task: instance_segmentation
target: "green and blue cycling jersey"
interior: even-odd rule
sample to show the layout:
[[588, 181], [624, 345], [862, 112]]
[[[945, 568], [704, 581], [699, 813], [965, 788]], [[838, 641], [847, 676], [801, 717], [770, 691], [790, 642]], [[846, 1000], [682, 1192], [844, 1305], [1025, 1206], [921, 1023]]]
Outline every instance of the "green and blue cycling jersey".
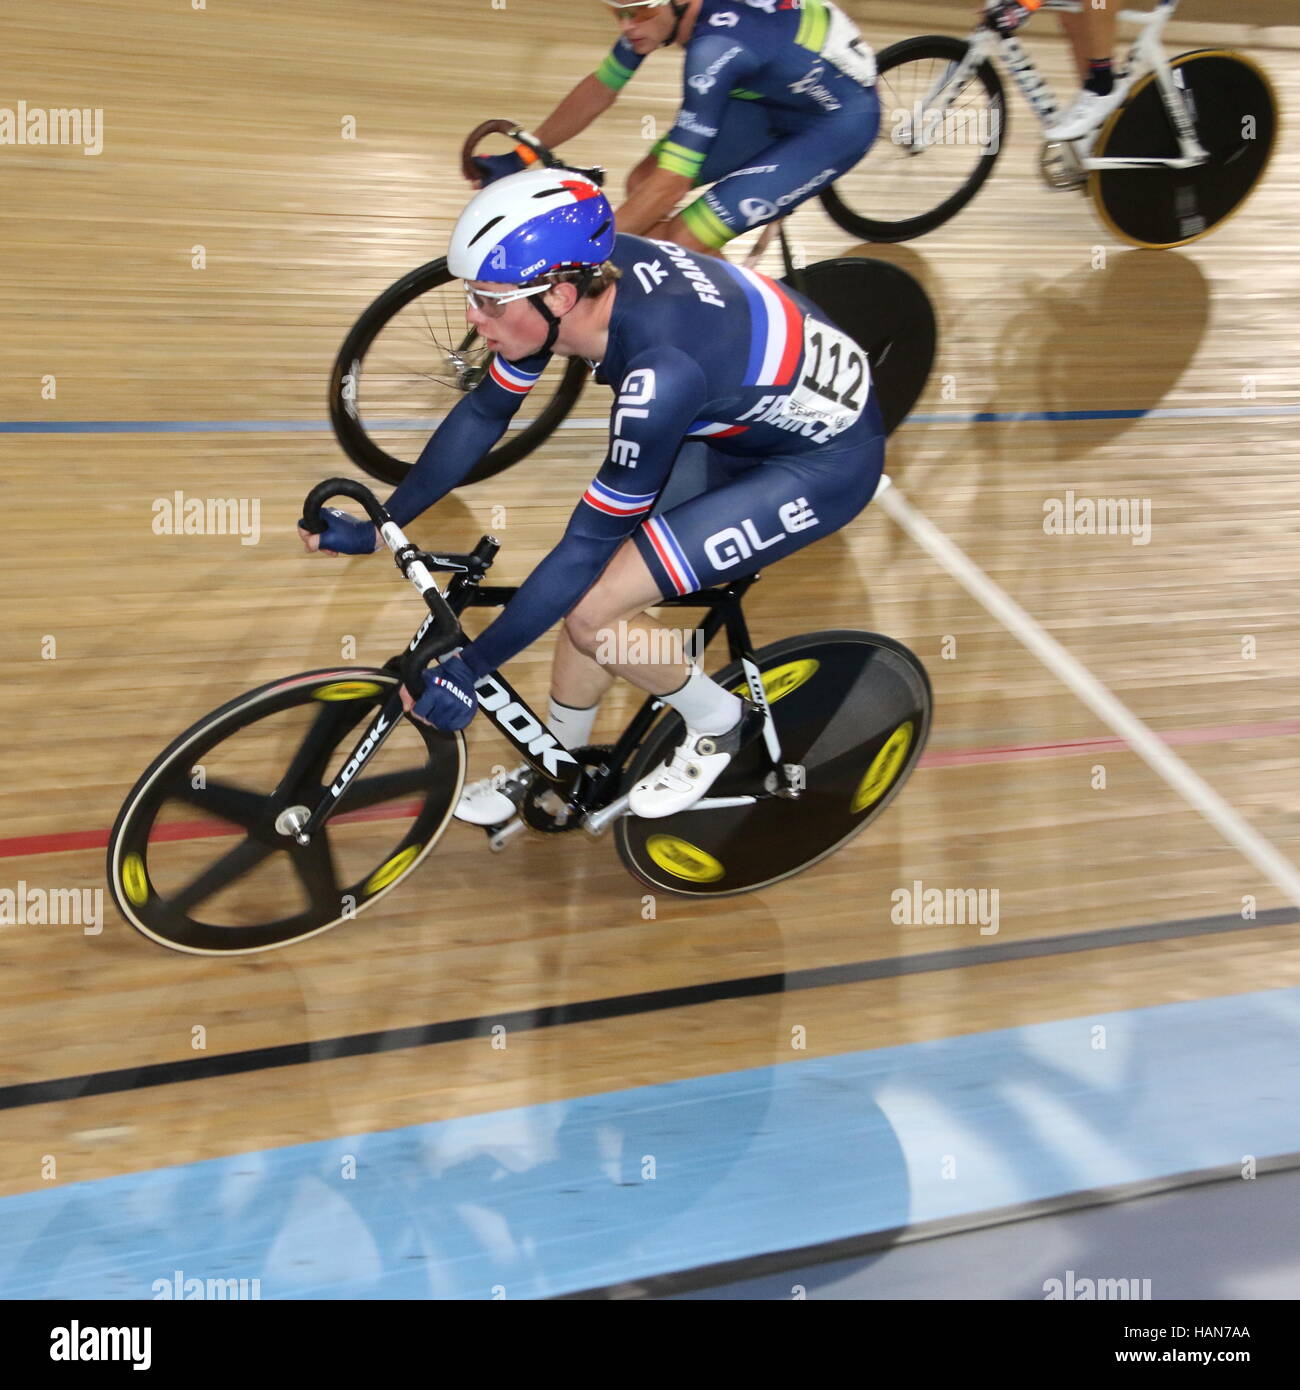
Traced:
[[[700, 184], [716, 185], [686, 210], [685, 221], [702, 243], [715, 248], [746, 229], [767, 222], [811, 196], [859, 161], [870, 147], [880, 125], [873, 55], [850, 20], [827, 0], [704, 0], [685, 53], [682, 104], [671, 131], [653, 147], [658, 166]], [[619, 92], [645, 59], [622, 37], [595, 72], [598, 80]]]

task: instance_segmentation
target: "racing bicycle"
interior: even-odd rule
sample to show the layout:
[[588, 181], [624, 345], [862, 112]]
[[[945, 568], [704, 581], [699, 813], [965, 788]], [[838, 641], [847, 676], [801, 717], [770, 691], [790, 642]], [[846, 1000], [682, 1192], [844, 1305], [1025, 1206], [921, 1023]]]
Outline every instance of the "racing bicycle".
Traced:
[[[1050, 188], [1087, 190], [1103, 222], [1119, 238], [1150, 249], [1181, 246], [1207, 235], [1238, 210], [1263, 178], [1277, 135], [1277, 104], [1268, 76], [1245, 55], [1221, 49], [1201, 49], [1168, 58], [1160, 39], [1180, 0], [1160, 0], [1151, 11], [1121, 11], [1121, 19], [1138, 26], [1138, 33], [1116, 75], [1127, 96], [1093, 136], [1074, 142], [1044, 144], [1040, 169]], [[1016, 36], [1002, 37], [983, 21], [967, 39], [934, 35], [907, 39], [885, 49], [876, 57], [884, 130], [867, 156], [850, 173], [819, 195], [829, 214], [843, 229], [869, 242], [897, 242], [924, 235], [948, 221], [972, 200], [993, 171], [1006, 140], [1009, 115], [994, 58], [1001, 61], [1045, 131], [1059, 111], [1053, 92]], [[1080, 12], [1080, 0], [1047, 0], [1041, 11]]]
[[[322, 506], [335, 496], [356, 499], [380, 530], [399, 571], [421, 593], [429, 612], [406, 648], [380, 666], [319, 669], [273, 681], [232, 699], [179, 735], [149, 766], [126, 798], [108, 840], [107, 876], [114, 902], [128, 922], [160, 946], [199, 955], [250, 954], [290, 945], [353, 919], [406, 880], [438, 845], [461, 795], [466, 769], [465, 734], [440, 732], [403, 714], [399, 685], [418, 696], [424, 666], [467, 641], [459, 621], [466, 607], [500, 607], [516, 590], [484, 584], [499, 543], [485, 534], [469, 554], [418, 551], [360, 481], [333, 478], [312, 489], [302, 513], [308, 530], [323, 531]], [[757, 575], [660, 603], [704, 610], [692, 651], [725, 632], [728, 658], [714, 678], [759, 704], [765, 712], [764, 735], [740, 752], [707, 795], [686, 811], [649, 821], [630, 814], [627, 793], [639, 778], [670, 755], [684, 733], [680, 715], [648, 696], [614, 744], [566, 750], [499, 670], [476, 686], [482, 712], [536, 773], [515, 818], [483, 832], [497, 851], [528, 827], [545, 834], [612, 832], [624, 866], [655, 891], [716, 898], [759, 889], [801, 872], [861, 833], [889, 807], [920, 759], [931, 726], [932, 690], [921, 661], [899, 642], [866, 631], [826, 630], [791, 636], [753, 651], [741, 605]], [[452, 575], [443, 594], [433, 573]]]

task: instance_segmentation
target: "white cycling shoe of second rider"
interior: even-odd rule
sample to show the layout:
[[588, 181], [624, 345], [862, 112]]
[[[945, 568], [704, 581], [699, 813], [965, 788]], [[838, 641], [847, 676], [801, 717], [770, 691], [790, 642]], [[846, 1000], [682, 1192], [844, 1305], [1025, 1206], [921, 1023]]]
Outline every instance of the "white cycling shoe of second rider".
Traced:
[[1110, 94], [1103, 96], [1086, 88], [1080, 91], [1071, 105], [1059, 115], [1052, 125], [1044, 130], [1044, 139], [1049, 143], [1055, 143], [1079, 140], [1093, 133], [1122, 102], [1127, 92], [1118, 82]]
[[703, 797], [739, 751], [761, 734], [764, 721], [763, 710], [747, 700], [742, 700], [745, 709], [733, 729], [721, 734], [705, 734], [687, 727], [685, 737], [675, 750], [671, 759], [661, 764], [638, 782], [629, 793], [629, 808], [633, 815], [645, 818], [665, 817], [686, 810]]
[[456, 818], [467, 823], [488, 827], [504, 824], [516, 814], [532, 771], [526, 764], [522, 764], [503, 780], [499, 776], [481, 779], [465, 786], [454, 812]]

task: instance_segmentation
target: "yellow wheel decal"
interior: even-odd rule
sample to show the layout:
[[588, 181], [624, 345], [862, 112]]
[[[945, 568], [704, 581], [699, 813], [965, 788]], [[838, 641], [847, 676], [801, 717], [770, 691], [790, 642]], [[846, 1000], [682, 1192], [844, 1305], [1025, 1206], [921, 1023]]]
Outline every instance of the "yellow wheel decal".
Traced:
[[646, 842], [646, 849], [652, 859], [660, 868], [677, 877], [695, 882], [715, 882], [725, 875], [724, 866], [717, 859], [700, 848], [676, 836], [662, 833], [649, 836]]
[[[763, 686], [766, 699], [770, 705], [803, 684], [813, 676], [821, 664], [817, 659], [809, 658], [783, 664], [762, 673]], [[749, 692], [747, 683], [743, 682], [732, 687], [732, 693], [746, 696]]]
[[312, 698], [324, 701], [343, 701], [371, 697], [381, 693], [382, 688], [376, 681], [346, 680], [334, 682], [321, 687], [313, 692]]
[[147, 875], [142, 858], [138, 853], [132, 852], [126, 856], [122, 866], [121, 877], [123, 888], [129, 901], [136, 906], [142, 906], [149, 898], [149, 888]]
[[914, 731], [913, 725], [910, 720], [899, 725], [886, 741], [872, 761], [861, 781], [853, 798], [851, 810], [853, 814], [857, 814], [875, 803], [894, 783], [904, 763], [912, 743]]
[[401, 851], [375, 871], [367, 881], [362, 890], [365, 895], [369, 896], [390, 885], [405, 872], [409, 869], [419, 855], [423, 846], [419, 844], [414, 844]]

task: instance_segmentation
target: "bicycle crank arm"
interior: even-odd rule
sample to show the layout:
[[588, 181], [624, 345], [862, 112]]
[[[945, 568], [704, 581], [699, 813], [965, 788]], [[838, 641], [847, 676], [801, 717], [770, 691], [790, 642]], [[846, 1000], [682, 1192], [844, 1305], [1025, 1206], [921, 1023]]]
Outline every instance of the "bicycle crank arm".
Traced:
[[602, 834], [610, 823], [629, 812], [629, 797], [626, 793], [605, 807], [586, 814], [583, 819], [583, 826], [593, 837]]
[[521, 816], [517, 816], [495, 830], [489, 832], [488, 839], [490, 851], [499, 852], [505, 849], [510, 842], [527, 829], [526, 824]]
[[1207, 162], [1209, 156], [1203, 153], [1184, 157], [1108, 157], [1086, 158], [1081, 161], [1081, 167], [1086, 171], [1105, 171], [1110, 170], [1156, 168], [1183, 169], [1197, 167]]

